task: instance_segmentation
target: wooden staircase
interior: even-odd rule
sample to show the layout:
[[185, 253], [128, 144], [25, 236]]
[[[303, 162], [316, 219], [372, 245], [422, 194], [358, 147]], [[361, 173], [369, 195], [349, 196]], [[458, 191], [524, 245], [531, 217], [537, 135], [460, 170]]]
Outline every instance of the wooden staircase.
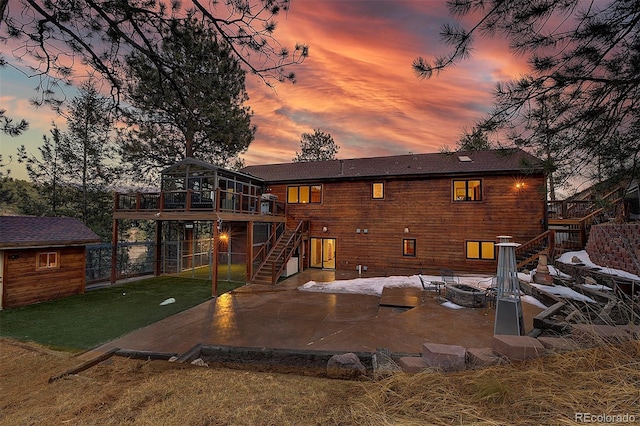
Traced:
[[549, 218], [548, 223], [548, 230], [531, 240], [516, 248], [516, 255], [517, 269], [534, 268], [541, 254], [547, 255], [549, 262], [553, 262], [555, 256], [564, 251], [579, 251], [585, 248], [591, 226], [618, 215], [624, 198], [618, 196], [620, 191], [612, 191], [604, 196], [602, 200], [596, 201], [562, 201], [549, 203], [553, 210], [562, 213], [561, 217]]
[[553, 259], [554, 252], [555, 230], [548, 230], [531, 240], [517, 247], [515, 251], [516, 257], [517, 269], [520, 270], [526, 268], [530, 269], [536, 266], [539, 258], [541, 254], [546, 254], [551, 262]]
[[304, 221], [300, 221], [295, 229], [289, 228], [285, 228], [284, 230], [273, 246], [271, 250], [266, 256], [265, 260], [257, 267], [251, 279], [251, 283], [258, 284], [276, 284], [292, 255], [302, 240], [303, 234], [308, 231], [308, 222]]

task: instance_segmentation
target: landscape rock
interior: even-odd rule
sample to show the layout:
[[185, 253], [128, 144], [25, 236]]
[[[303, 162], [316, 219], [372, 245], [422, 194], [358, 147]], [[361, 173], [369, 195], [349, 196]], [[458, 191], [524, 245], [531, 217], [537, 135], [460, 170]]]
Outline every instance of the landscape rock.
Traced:
[[206, 367], [208, 367], [208, 364], [202, 360], [204, 359], [198, 358], [191, 362], [191, 365]]
[[353, 353], [344, 353], [346, 354], [333, 355], [327, 363], [326, 373], [328, 377], [338, 379], [351, 379], [356, 378], [362, 375], [366, 372], [366, 369], [358, 357], [358, 356]]
[[451, 345], [431, 343], [424, 343], [422, 346], [422, 356], [427, 364], [430, 366], [440, 368], [445, 371], [460, 371], [466, 369], [466, 349], [460, 346], [455, 345]]

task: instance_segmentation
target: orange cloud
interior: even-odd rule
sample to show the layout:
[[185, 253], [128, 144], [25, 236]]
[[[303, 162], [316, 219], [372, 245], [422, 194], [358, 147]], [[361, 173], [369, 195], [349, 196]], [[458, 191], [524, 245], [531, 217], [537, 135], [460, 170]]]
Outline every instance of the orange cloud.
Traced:
[[[499, 40], [479, 39], [472, 58], [429, 80], [420, 80], [414, 75], [411, 64], [418, 55], [430, 59], [449, 51], [439, 38], [440, 26], [449, 18], [445, 2], [433, 1], [356, 1], [294, 0], [288, 14], [280, 16], [275, 36], [282, 45], [291, 48], [297, 43], [310, 44], [310, 55], [304, 63], [289, 69], [297, 74], [297, 84], [281, 83], [273, 90], [252, 75], [247, 75], [248, 104], [254, 112], [253, 122], [258, 128], [255, 140], [244, 157], [247, 164], [290, 162], [299, 148], [300, 134], [318, 129], [330, 134], [341, 148], [338, 158], [433, 152], [443, 146], [454, 147], [464, 128], [470, 129], [492, 105], [492, 93], [497, 82], [518, 76], [526, 70], [526, 64], [509, 53], [507, 43]], [[33, 138], [37, 147], [48, 130], [52, 115], [48, 114], [45, 127]], [[24, 116], [34, 122], [43, 109]], [[25, 99], [33, 95], [27, 89]]]

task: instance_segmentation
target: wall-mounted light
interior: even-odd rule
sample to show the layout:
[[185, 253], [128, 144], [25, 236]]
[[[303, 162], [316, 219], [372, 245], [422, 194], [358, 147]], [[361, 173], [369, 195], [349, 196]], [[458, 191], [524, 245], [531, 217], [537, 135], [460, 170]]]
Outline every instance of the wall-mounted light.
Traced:
[[361, 232], [361, 229], [359, 228], [357, 228], [355, 232], [358, 234], [362, 233]]
[[408, 227], [405, 227], [404, 229], [404, 233], [409, 233], [410, 231]]
[[325, 225], [322, 229], [323, 234], [324, 233], [328, 232], [328, 229]]
[[368, 233], [368, 229], [366, 227], [363, 231], [364, 234], [367, 234]]
[[515, 185], [516, 190], [521, 190], [525, 188], [525, 183], [522, 181], [517, 181]]

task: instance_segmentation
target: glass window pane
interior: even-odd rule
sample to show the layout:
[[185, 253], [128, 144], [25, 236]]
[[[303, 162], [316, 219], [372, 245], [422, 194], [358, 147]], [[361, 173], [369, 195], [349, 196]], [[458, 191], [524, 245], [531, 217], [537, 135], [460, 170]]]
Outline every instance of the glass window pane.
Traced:
[[454, 196], [454, 200], [457, 201], [462, 201], [466, 200], [466, 181], [454, 181], [453, 184]]
[[316, 186], [311, 186], [311, 202], [314, 203], [321, 203], [322, 199], [322, 189], [321, 185], [314, 185]]
[[310, 187], [308, 186], [301, 186], [299, 189], [299, 202], [302, 203], [308, 203], [310, 200]]
[[495, 257], [494, 243], [492, 242], [482, 242], [481, 245], [482, 258], [485, 259], [494, 259]]
[[287, 202], [290, 203], [298, 203], [298, 187], [292, 186], [293, 187], [288, 187], [288, 191]]
[[476, 241], [468, 241], [467, 244], [467, 256], [465, 257], [472, 259], [479, 259], [480, 257], [480, 243]]
[[49, 253], [48, 266], [51, 267], [57, 267], [57, 253], [55, 252], [51, 252], [53, 253]]
[[374, 195], [372, 195], [374, 199], [380, 199], [384, 198], [384, 183], [378, 182], [377, 183], [373, 183], [372, 194]]
[[480, 180], [470, 180], [472, 181], [468, 181], [468, 200], [472, 200], [477, 201], [481, 200], [481, 189]]
[[406, 256], [415, 256], [416, 254], [415, 246], [416, 244], [416, 240], [414, 239], [404, 239], [403, 242], [403, 255]]

